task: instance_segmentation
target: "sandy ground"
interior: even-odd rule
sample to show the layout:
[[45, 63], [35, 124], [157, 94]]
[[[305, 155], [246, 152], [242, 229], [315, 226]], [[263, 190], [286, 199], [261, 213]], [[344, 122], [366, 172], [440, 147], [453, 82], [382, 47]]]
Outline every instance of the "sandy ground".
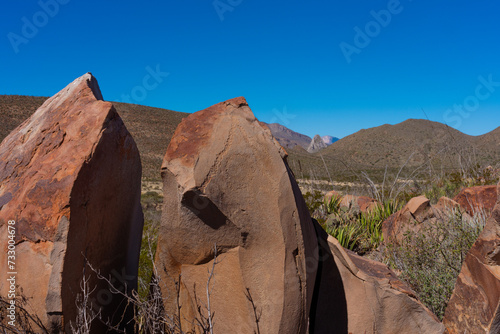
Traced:
[[144, 181], [143, 179], [141, 189], [141, 193], [144, 194], [148, 192], [153, 192], [163, 195], [163, 193], [162, 186], [163, 186], [162, 182], [158, 181]]
[[[297, 181], [302, 192], [304, 193], [308, 191], [315, 190], [319, 190], [324, 193], [325, 193], [332, 189], [358, 188], [363, 185], [358, 183], [348, 182], [331, 182], [324, 180], [312, 180], [298, 179]], [[142, 194], [149, 192], [154, 192], [160, 195], [163, 195], [162, 188], [163, 184], [159, 181], [142, 181]]]

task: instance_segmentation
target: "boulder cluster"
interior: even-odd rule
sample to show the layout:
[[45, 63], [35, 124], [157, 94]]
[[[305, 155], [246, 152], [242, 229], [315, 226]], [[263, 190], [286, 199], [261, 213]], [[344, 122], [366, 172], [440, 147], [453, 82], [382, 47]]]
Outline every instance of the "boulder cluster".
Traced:
[[[207, 314], [214, 333], [444, 333], [492, 333], [500, 327], [500, 205], [494, 187], [496, 205], [486, 227], [465, 260], [443, 324], [418, 300], [413, 292], [384, 264], [364, 258], [344, 249], [311, 218], [299, 188], [287, 163], [287, 153], [273, 137], [269, 129], [256, 119], [244, 98], [238, 97], [215, 105], [186, 117], [178, 127], [166, 151], [161, 170], [164, 200], [154, 265], [164, 312], [176, 316], [184, 332], [200, 333], [199, 316]], [[0, 144], [0, 246], [4, 252], [0, 260], [0, 295], [5, 301], [9, 291], [7, 261], [9, 221], [15, 221], [16, 289], [28, 302], [23, 306], [46, 327], [61, 332], [73, 333], [81, 318], [79, 303], [82, 289], [89, 289], [89, 301], [101, 320], [93, 322], [92, 333], [131, 332], [136, 328], [130, 298], [135, 298], [143, 224], [141, 204], [141, 162], [136, 144], [111, 103], [103, 101], [96, 79], [89, 72], [73, 82], [50, 99]], [[457, 202], [443, 200], [435, 208], [424, 198], [415, 198], [400, 212], [384, 224], [384, 234], [397, 239], [409, 226], [404, 224], [410, 216], [422, 223], [439, 217], [441, 210]], [[377, 204], [373, 199], [347, 196], [342, 205], [368, 211]], [[469, 211], [478, 210], [473, 201], [484, 200], [479, 195], [463, 194]], [[7, 326], [8, 318], [1, 317], [2, 326]]]

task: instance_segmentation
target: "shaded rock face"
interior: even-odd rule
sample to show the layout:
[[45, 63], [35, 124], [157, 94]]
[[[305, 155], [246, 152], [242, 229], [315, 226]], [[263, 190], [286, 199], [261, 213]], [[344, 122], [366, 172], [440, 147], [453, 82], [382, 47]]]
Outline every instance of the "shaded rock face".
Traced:
[[312, 308], [311, 324], [310, 333], [419, 333], [443, 333], [444, 327], [439, 321], [425, 306], [415, 299], [414, 292], [398, 279], [396, 275], [386, 266], [381, 263], [361, 257], [342, 248], [336, 239], [330, 236], [316, 223], [319, 242], [319, 263]]
[[[111, 294], [106, 283], [97, 279], [85, 263], [85, 259], [104, 276], [112, 278], [118, 288], [135, 288], [137, 281], [137, 270], [143, 221], [140, 203], [141, 168], [137, 147], [111, 103], [103, 102], [96, 79], [89, 73], [77, 79], [53, 97], [49, 99], [28, 119], [3, 140], [0, 148], [0, 244], [6, 255], [7, 221], [16, 220], [17, 283], [21, 292], [30, 300], [30, 311], [37, 315], [47, 327], [61, 326], [69, 332], [69, 321], [75, 321], [77, 311], [75, 304], [84, 272], [89, 279], [89, 288], [95, 291], [89, 296], [93, 307], [102, 308], [102, 316], [115, 324], [125, 310], [121, 296]], [[7, 292], [6, 274], [3, 269], [0, 275], [0, 294], [5, 297]], [[0, 267], [7, 268], [6, 259], [3, 255], [0, 259]], [[92, 332], [105, 332], [97, 323]]]
[[[193, 324], [198, 311], [197, 306], [207, 305], [206, 288], [214, 261], [214, 245], [219, 253], [210, 283], [211, 290], [210, 306], [215, 315], [215, 333], [252, 333], [258, 330], [262, 333], [306, 333], [316, 272], [317, 256], [317, 238], [309, 214], [299, 190], [284, 159], [286, 154], [273, 138], [270, 131], [261, 126], [253, 115], [244, 98], [236, 98], [195, 113], [184, 119], [178, 127], [166, 152], [162, 168], [164, 207], [155, 261], [159, 275], [166, 313], [177, 314], [176, 285], [180, 278], [179, 301], [183, 330], [197, 330]], [[258, 325], [254, 317], [260, 315]]]
[[308, 147], [307, 150], [310, 153], [314, 153], [319, 151], [322, 149], [327, 147], [328, 146], [319, 135], [315, 135]]
[[462, 189], [459, 194], [455, 195], [454, 201], [458, 202], [461, 207], [470, 215], [474, 215], [477, 211], [483, 211], [489, 215], [492, 211], [497, 201], [497, 187], [493, 185], [494, 186], [479, 186]]
[[[467, 255], [456, 283], [453, 294], [448, 304], [443, 321], [449, 333], [500, 333], [500, 312], [499, 308], [500, 294], [500, 202], [497, 196], [497, 203], [491, 216], [488, 220], [484, 229]], [[500, 194], [500, 184], [498, 185], [498, 194]]]

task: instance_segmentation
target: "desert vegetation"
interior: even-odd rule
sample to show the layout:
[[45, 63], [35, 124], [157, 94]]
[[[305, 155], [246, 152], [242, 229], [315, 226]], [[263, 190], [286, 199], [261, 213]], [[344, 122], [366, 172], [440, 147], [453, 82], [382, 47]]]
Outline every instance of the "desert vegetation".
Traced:
[[418, 233], [408, 231], [400, 245], [390, 244], [384, 249], [384, 262], [394, 269], [405, 282], [415, 291], [417, 296], [438, 318], [442, 320], [446, 306], [453, 292], [454, 286], [461, 269], [465, 256], [476, 240], [485, 225], [487, 217], [484, 212], [477, 213], [472, 217], [468, 217], [459, 210], [450, 210], [447, 220], [439, 221], [434, 225], [428, 226]]
[[[499, 179], [498, 167], [482, 166], [476, 163], [465, 169], [433, 174], [423, 173], [413, 173], [413, 179], [399, 179], [403, 169], [396, 171], [394, 176], [390, 177], [386, 168], [381, 184], [374, 182], [367, 173], [362, 173], [365, 181], [355, 188], [356, 193], [372, 196], [380, 201], [372, 211], [364, 212], [341, 205], [342, 196], [335, 194], [328, 200], [324, 199], [325, 188], [323, 184], [319, 187], [305, 192], [304, 198], [312, 216], [319, 221], [325, 231], [337, 239], [343, 247], [364, 256], [384, 262], [397, 273], [399, 277], [413, 289], [417, 296], [441, 321], [466, 255], [478, 237], [490, 213], [481, 210], [470, 216], [465, 213], [463, 209], [455, 209], [447, 211], [446, 219], [440, 220], [418, 232], [408, 231], [400, 243], [383, 242], [382, 223], [392, 215], [399, 211], [411, 198], [421, 195], [426, 196], [434, 204], [443, 196], [453, 198], [461, 189], [476, 186], [497, 184]], [[354, 191], [352, 186], [343, 191]]]
[[[462, 188], [497, 184], [499, 176], [498, 160], [485, 143], [493, 142], [499, 131], [495, 131], [482, 138], [472, 138], [453, 132], [456, 141], [447, 146], [449, 128], [434, 124], [432, 131], [436, 138], [431, 138], [425, 121], [410, 120], [397, 126], [387, 126], [363, 131], [319, 152], [312, 154], [298, 148], [289, 150], [289, 164], [298, 182], [311, 215], [328, 234], [336, 238], [348, 256], [362, 256], [363, 260], [372, 259], [385, 263], [412, 289], [412, 293], [441, 320], [467, 254], [484, 227], [489, 212], [479, 210], [470, 214], [459, 208], [447, 211], [446, 216], [432, 221], [417, 231], [408, 230], [397, 243], [383, 234], [383, 224], [399, 213], [410, 200], [423, 195], [434, 205], [443, 197], [453, 198]], [[91, 333], [97, 324], [116, 332], [154, 333], [158, 332], [179, 334], [192, 332], [192, 327], [203, 333], [213, 333], [217, 314], [211, 306], [212, 280], [217, 274], [218, 248], [214, 243], [213, 263], [208, 270], [206, 284], [194, 291], [195, 314], [187, 326], [179, 302], [181, 291], [181, 276], [170, 277], [166, 267], [158, 266], [155, 261], [161, 222], [163, 199], [158, 172], [166, 148], [176, 127], [186, 114], [146, 107], [117, 103], [116, 107], [134, 136], [141, 155], [143, 171], [143, 192], [141, 200], [144, 223], [139, 259], [138, 284], [137, 289], [117, 285], [113, 278], [103, 275], [94, 264], [86, 260], [75, 304], [78, 312], [75, 320], [68, 324], [74, 333]], [[93, 304], [92, 296], [96, 293], [95, 279], [107, 287], [108, 291], [126, 302], [125, 312], [133, 312], [132, 321], [118, 324], [102, 314], [100, 308]], [[6, 105], [7, 120], [1, 130], [4, 136], [25, 117], [30, 115], [44, 99], [16, 96], [2, 96], [0, 102]], [[56, 322], [49, 327], [32, 312], [30, 300], [21, 294], [18, 303], [20, 333], [57, 333], [63, 331]], [[212, 217], [224, 223], [227, 218], [217, 206], [202, 196], [211, 205], [204, 212], [192, 211], [199, 219], [211, 222]], [[400, 152], [386, 141], [382, 133], [393, 132], [391, 136], [401, 137], [410, 128], [415, 128], [414, 139], [404, 138], [403, 144], [409, 146]], [[262, 314], [259, 306], [254, 303], [250, 289], [246, 286], [245, 296], [253, 312], [255, 332], [260, 333], [259, 324]], [[177, 309], [170, 313], [165, 310], [165, 293], [175, 298]], [[161, 291], [165, 272], [171, 281], [172, 291]], [[422, 139], [423, 147], [411, 147], [416, 138]], [[193, 194], [189, 192], [178, 197], [188, 201]], [[325, 191], [337, 190], [325, 201]], [[4, 322], [6, 314], [0, 312], [0, 327]], [[221, 173], [222, 180], [230, 172], [226, 170]], [[137, 173], [137, 192], [141, 174]], [[373, 136], [373, 140], [367, 141], [367, 133]], [[242, 234], [242, 243], [246, 242], [247, 235]], [[267, 139], [272, 143], [272, 137], [266, 132]], [[174, 202], [178, 199], [174, 195], [170, 200]], [[409, 224], [418, 225], [416, 219]], [[253, 181], [259, 181], [260, 174]]]

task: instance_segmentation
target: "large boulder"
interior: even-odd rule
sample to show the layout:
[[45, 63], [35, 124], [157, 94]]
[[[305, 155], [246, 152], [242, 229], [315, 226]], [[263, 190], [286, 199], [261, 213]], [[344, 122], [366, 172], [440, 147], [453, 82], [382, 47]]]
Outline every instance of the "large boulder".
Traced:
[[[385, 243], [401, 243], [407, 232], [419, 233], [424, 230], [437, 226], [436, 224], [448, 222], [454, 210], [460, 210], [459, 204], [449, 198], [441, 197], [436, 205], [431, 205], [430, 200], [423, 196], [419, 196], [413, 198], [399, 211], [388, 217], [382, 224], [382, 230]], [[463, 219], [469, 222], [470, 216], [463, 212]]]
[[499, 307], [500, 295], [500, 197], [500, 184], [498, 184], [497, 203], [491, 216], [488, 220], [484, 229], [471, 249], [467, 254], [460, 273], [456, 282], [454, 291], [446, 309], [443, 321], [449, 333], [500, 333], [500, 311]]
[[386, 220], [382, 223], [382, 230], [385, 242], [401, 242], [403, 239], [406, 232], [410, 230], [415, 232], [420, 231], [423, 223], [435, 217], [437, 212], [431, 207], [430, 201], [424, 196], [413, 197], [400, 211], [393, 214]]
[[488, 215], [492, 212], [497, 200], [497, 187], [494, 185], [490, 186], [477, 186], [463, 189], [455, 196], [454, 200], [471, 216], [477, 213], [482, 211]]
[[329, 203], [334, 197], [337, 201], [338, 200], [342, 198], [342, 195], [338, 192], [334, 190], [332, 190], [328, 192], [324, 195], [324, 202], [327, 203]]
[[[167, 314], [175, 314], [185, 331], [198, 331], [196, 319], [200, 320], [199, 309], [206, 315], [208, 306], [214, 314], [214, 332], [223, 333], [306, 333], [316, 273], [317, 255], [317, 240], [307, 208], [285, 160], [285, 152], [267, 129], [261, 126], [253, 115], [244, 98], [240, 97], [220, 103], [186, 117], [178, 127], [168, 147], [162, 166], [164, 208], [155, 261]], [[218, 256], [215, 260], [215, 246]], [[210, 300], [206, 297], [210, 290]]]
[[[27, 310], [40, 319], [46, 328], [63, 327], [68, 332], [78, 313], [76, 303], [82, 291], [81, 284], [85, 274], [88, 283], [89, 305], [95, 313], [100, 310], [102, 319], [116, 326], [126, 310], [123, 296], [111, 293], [108, 284], [96, 277], [89, 265], [93, 267], [125, 293], [136, 287], [138, 262], [143, 222], [140, 204], [141, 169], [139, 153], [133, 140], [111, 103], [103, 101], [96, 79], [89, 72], [73, 82], [47, 101], [28, 119], [3, 140], [0, 146], [0, 242], [4, 256], [0, 257], [0, 294], [5, 298], [9, 289], [7, 267], [7, 226], [15, 226], [16, 259], [13, 269], [17, 286], [16, 295], [27, 297]], [[92, 333], [106, 332], [98, 320], [92, 327]], [[125, 315], [124, 321], [131, 320]]]
[[319, 247], [319, 263], [312, 308], [310, 333], [386, 333], [425, 334], [443, 333], [444, 327], [434, 315], [422, 304], [415, 297], [414, 292], [398, 279], [396, 275], [384, 264], [361, 257], [344, 249], [335, 238], [327, 235], [318, 224], [314, 224], [318, 233]]
[[366, 213], [370, 212], [374, 210], [379, 206], [380, 206], [379, 202], [372, 198], [365, 196], [344, 195], [340, 203], [340, 208], [344, 208], [348, 211], [361, 213]]

